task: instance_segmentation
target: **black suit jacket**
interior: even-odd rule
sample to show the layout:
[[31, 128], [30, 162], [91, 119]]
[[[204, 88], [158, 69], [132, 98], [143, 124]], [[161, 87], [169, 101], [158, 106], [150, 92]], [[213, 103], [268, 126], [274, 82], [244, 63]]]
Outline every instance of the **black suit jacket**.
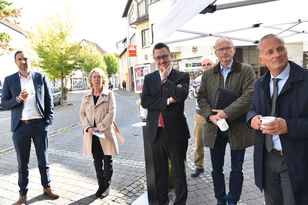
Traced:
[[[143, 88], [141, 96], [141, 103], [143, 107], [148, 110], [146, 122], [146, 131], [148, 139], [152, 142], [156, 139], [157, 131], [159, 120], [159, 114], [161, 111], [168, 136], [168, 142], [179, 142], [185, 140], [189, 138], [189, 132], [186, 120], [184, 113], [184, 102], [187, 97], [188, 93], [189, 85], [189, 74], [172, 69], [165, 83], [161, 84], [160, 74], [158, 70], [151, 73], [145, 76]], [[177, 102], [167, 105], [167, 98], [171, 97]], [[180, 83], [182, 87], [177, 87]], [[162, 95], [162, 86], [164, 90]]]

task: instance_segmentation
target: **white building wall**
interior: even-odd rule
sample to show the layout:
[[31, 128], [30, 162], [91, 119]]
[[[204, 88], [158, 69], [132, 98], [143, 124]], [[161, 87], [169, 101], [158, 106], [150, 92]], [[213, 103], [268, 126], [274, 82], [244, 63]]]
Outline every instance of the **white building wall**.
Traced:
[[17, 49], [18, 50], [29, 50], [27, 46], [27, 40], [24, 35], [21, 34], [13, 30], [2, 24], [0, 24], [0, 32], [4, 32], [9, 34], [11, 38], [10, 45], [15, 50], [9, 54], [5, 54], [1, 56], [0, 57], [0, 62], [1, 68], [0, 77], [1, 83], [3, 86], [4, 79], [5, 77], [18, 71], [18, 67], [16, 65], [14, 59], [14, 55]]
[[303, 43], [286, 43], [286, 46], [288, 54], [289, 60], [290, 60], [298, 64], [298, 65], [303, 66]]

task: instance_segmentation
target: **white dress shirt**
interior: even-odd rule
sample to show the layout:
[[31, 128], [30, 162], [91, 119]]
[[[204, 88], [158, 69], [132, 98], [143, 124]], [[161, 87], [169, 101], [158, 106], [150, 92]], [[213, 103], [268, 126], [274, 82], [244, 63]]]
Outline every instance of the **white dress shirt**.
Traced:
[[36, 99], [35, 94], [35, 90], [33, 81], [32, 77], [32, 73], [30, 72], [28, 76], [26, 78], [19, 74], [20, 80], [21, 90], [26, 89], [27, 93], [28, 91], [28, 96], [23, 102], [23, 108], [22, 113], [21, 120], [26, 120], [42, 118], [42, 116], [39, 111], [38, 108]]

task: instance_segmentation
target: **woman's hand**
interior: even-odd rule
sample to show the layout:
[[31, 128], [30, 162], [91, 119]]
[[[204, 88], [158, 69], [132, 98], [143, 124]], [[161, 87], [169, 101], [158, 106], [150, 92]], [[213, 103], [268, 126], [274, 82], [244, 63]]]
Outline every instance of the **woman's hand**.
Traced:
[[91, 134], [93, 134], [95, 132], [94, 128], [90, 127], [91, 128], [88, 128], [87, 132]]

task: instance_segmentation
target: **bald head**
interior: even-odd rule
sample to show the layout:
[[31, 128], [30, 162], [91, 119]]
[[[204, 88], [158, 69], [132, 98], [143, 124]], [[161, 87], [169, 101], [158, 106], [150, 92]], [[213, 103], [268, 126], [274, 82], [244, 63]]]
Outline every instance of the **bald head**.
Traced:
[[234, 47], [232, 40], [231, 40], [227, 38], [221, 38], [217, 40], [215, 44], [215, 54], [220, 61], [220, 62], [224, 69], [225, 68], [231, 63], [236, 50]]

